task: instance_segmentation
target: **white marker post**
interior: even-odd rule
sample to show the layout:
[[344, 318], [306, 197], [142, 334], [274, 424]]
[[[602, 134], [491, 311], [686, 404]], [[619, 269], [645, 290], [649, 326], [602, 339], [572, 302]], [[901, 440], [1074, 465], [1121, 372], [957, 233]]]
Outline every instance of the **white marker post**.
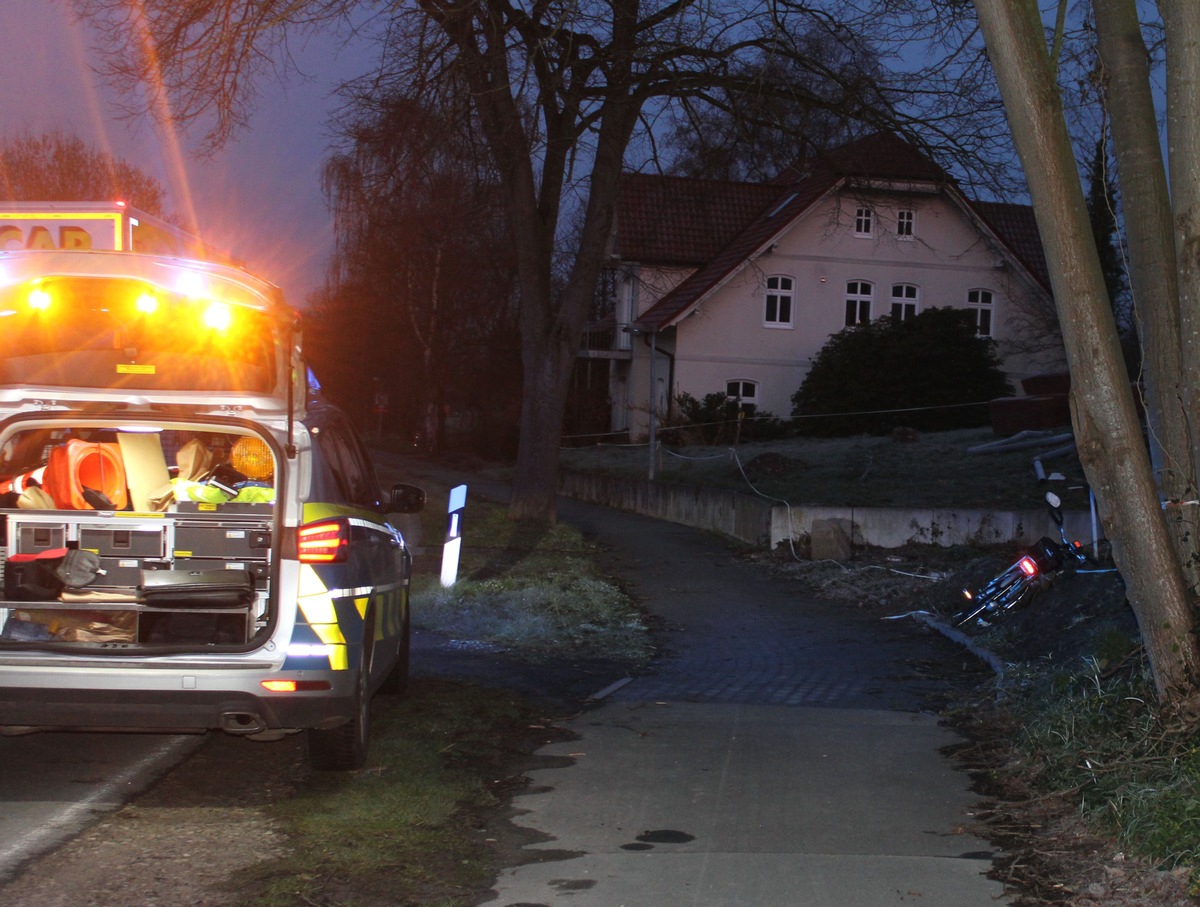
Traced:
[[448, 506], [448, 526], [444, 548], [440, 581], [443, 588], [450, 588], [456, 581], [461, 547], [462, 517], [466, 502], [467, 485], [460, 485], [450, 490]]

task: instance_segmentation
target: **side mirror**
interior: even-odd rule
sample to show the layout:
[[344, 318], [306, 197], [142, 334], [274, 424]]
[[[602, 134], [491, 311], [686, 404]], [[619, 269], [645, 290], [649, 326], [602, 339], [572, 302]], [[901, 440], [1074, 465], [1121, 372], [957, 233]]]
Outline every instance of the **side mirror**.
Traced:
[[419, 513], [425, 506], [427, 497], [423, 488], [409, 484], [399, 484], [392, 487], [388, 504], [388, 512], [408, 514]]

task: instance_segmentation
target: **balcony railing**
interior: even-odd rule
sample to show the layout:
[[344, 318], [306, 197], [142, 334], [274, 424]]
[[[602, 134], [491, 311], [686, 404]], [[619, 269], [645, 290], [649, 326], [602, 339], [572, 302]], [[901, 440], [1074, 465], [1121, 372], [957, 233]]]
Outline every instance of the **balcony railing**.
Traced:
[[630, 358], [630, 335], [622, 330], [623, 325], [616, 325], [612, 321], [588, 326], [585, 330], [582, 339], [580, 355], [587, 357], [604, 358]]

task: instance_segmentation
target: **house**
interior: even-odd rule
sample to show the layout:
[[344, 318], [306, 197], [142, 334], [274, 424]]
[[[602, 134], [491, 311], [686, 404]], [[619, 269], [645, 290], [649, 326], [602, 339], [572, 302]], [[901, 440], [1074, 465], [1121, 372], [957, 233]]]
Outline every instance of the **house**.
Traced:
[[769, 184], [735, 183], [634, 174], [622, 177], [611, 253], [605, 343], [587, 344], [582, 356], [607, 365], [612, 430], [645, 435], [651, 396], [661, 418], [684, 392], [698, 399], [720, 392], [757, 411], [788, 418], [793, 394], [801, 385], [815, 356], [834, 332], [890, 313], [905, 319], [928, 307], [956, 306], [973, 312], [978, 332], [995, 339], [1010, 381], [1061, 368], [1065, 359], [1055, 322], [1047, 272], [1031, 207], [970, 200], [946, 172], [906, 141], [887, 133], [848, 142], [802, 171], [790, 170]]

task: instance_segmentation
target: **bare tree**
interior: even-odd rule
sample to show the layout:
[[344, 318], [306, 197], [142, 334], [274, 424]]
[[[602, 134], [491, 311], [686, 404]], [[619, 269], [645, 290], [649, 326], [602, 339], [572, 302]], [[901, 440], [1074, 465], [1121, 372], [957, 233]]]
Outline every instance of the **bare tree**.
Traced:
[[[1195, 634], [1193, 596], [1185, 566], [1196, 559], [1196, 533], [1169, 531], [1120, 352], [1114, 320], [1066, 124], [1056, 72], [1036, 3], [1005, 0], [975, 0], [1029, 187], [1045, 249], [1072, 376], [1072, 415], [1081, 459], [1095, 494], [1146, 645], [1157, 690], [1163, 701], [1179, 706], [1195, 698], [1200, 680], [1200, 653]], [[1162, 169], [1142, 40], [1134, 0], [1095, 0], [1096, 26], [1108, 81], [1106, 96], [1113, 109], [1120, 184], [1130, 217], [1131, 278], [1139, 320], [1145, 332], [1152, 421], [1165, 442], [1168, 470], [1162, 486], [1168, 495], [1197, 493], [1188, 421], [1196, 406], [1197, 331], [1187, 325], [1198, 309], [1187, 297], [1196, 293], [1196, 255], [1187, 253], [1200, 234], [1194, 206], [1200, 190], [1195, 81], [1200, 35], [1200, 9], [1190, 4], [1165, 4], [1168, 67], [1184, 91], [1167, 97], [1171, 130], [1171, 193]]]
[[[334, 336], [360, 338], [359, 345], [369, 349], [375, 387], [361, 389], [359, 394], [388, 393], [389, 408], [428, 451], [443, 449], [448, 411], [479, 414], [503, 409], [505, 396], [516, 398], [520, 372], [515, 349], [514, 279], [497, 187], [458, 119], [403, 97], [363, 93], [353, 87], [346, 89], [351, 101], [337, 121], [344, 148], [327, 162], [323, 180], [335, 214], [337, 245], [323, 312], [329, 326], [344, 325]], [[327, 365], [337, 367], [336, 353], [324, 350]]]
[[[770, 57], [745, 64], [744, 84], [729, 88], [720, 84], [700, 97], [682, 97], [671, 113], [672, 126], [663, 143], [670, 159], [665, 163], [671, 175], [720, 180], [765, 181], [854, 137], [854, 128], [865, 129], [862, 123], [843, 116], [834, 96], [842, 84], [855, 79], [874, 84], [880, 82], [880, 65], [872, 50], [851, 36], [834, 37], [823, 29], [815, 28], [795, 39], [804, 56]], [[825, 95], [828, 106], [816, 106], [806, 99]], [[791, 97], [782, 88], [788, 85], [796, 86]], [[744, 85], [756, 86], [747, 92]]]
[[[887, 40], [890, 32], [930, 6], [909, 0], [876, 0], [880, 9], [856, 10], [853, 4], [781, 0], [717, 3], [706, 0], [592, 0], [525, 3], [514, 0], [413, 0], [381, 6], [361, 0], [139, 0], [73, 0], [74, 6], [98, 28], [109, 72], [119, 84], [147, 86], [143, 109], [209, 126], [204, 147], [218, 147], [251, 114], [255, 79], [287, 64], [288, 41], [316, 28], [335, 28], [358, 16], [376, 15], [384, 28], [376, 85], [382, 90], [415, 98], [465, 88], [501, 186], [517, 273], [524, 386], [510, 516], [552, 522], [556, 517], [558, 450], [572, 367], [611, 233], [617, 183], [635, 135], [653, 147], [654, 123], [675, 101], [754, 93], [795, 99], [813, 110], [834, 110], [849, 119], [903, 128], [919, 121], [933, 140], [966, 155], [996, 147], [998, 131], [982, 116], [991, 109], [989, 86], [977, 67], [961, 66], [902, 73], [883, 87], [871, 73], [826, 66], [819, 84], [775, 84], [763, 61], [788, 60], [802, 66], [808, 58], [805, 43], [816, 30], [855, 49]], [[939, 0], [935, 35], [958, 34], [962, 3]], [[983, 51], [965, 43], [967, 57]], [[970, 115], [972, 129], [957, 128]]]
[[90, 147], [78, 137], [60, 132], [54, 132], [42, 135], [24, 134], [0, 143], [0, 197], [12, 201], [72, 201], [106, 199], [124, 201], [152, 215], [164, 217], [165, 190], [157, 180], [125, 161]]

